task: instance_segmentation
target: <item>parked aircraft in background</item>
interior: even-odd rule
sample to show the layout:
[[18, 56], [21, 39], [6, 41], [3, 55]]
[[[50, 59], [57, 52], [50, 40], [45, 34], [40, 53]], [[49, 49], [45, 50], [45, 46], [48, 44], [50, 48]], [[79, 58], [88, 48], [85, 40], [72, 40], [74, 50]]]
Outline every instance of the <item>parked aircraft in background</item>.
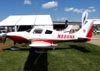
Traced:
[[0, 28], [0, 37], [2, 37], [5, 33], [6, 35], [6, 31], [5, 28]]
[[[82, 15], [81, 26], [81, 27], [85, 25], [87, 21], [88, 13], [89, 12], [84, 11]], [[75, 31], [74, 27], [76, 26], [71, 25], [67, 25], [69, 26], [62, 31], [67, 33], [71, 32], [74, 32]]]

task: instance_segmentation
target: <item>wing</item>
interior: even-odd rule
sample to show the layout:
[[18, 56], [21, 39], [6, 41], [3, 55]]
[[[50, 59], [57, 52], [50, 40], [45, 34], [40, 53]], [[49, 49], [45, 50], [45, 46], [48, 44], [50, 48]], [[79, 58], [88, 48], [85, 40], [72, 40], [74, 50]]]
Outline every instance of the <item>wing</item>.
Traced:
[[57, 44], [50, 43], [45, 41], [34, 41], [28, 46], [33, 47], [48, 47], [53, 46], [57, 46]]

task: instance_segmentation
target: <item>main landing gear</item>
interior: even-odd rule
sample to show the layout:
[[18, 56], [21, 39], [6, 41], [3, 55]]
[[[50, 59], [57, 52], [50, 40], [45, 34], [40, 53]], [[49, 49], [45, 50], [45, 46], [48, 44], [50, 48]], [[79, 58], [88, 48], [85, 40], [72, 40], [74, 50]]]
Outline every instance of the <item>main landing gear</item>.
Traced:
[[14, 40], [13, 45], [14, 43], [13, 47], [12, 45], [10, 49], [14, 51], [14, 50], [17, 51], [15, 50], [20, 50], [20, 48], [16, 46], [16, 42]]

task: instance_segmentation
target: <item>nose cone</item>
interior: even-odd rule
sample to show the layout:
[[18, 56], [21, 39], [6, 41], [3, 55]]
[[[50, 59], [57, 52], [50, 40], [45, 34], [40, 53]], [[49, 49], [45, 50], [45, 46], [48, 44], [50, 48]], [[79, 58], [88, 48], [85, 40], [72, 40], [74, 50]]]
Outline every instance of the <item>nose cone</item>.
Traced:
[[16, 32], [10, 32], [5, 35], [10, 36], [16, 35]]
[[9, 32], [11, 33], [7, 33], [7, 38], [8, 38], [18, 43], [26, 43], [30, 41], [25, 37], [27, 35], [23, 32]]

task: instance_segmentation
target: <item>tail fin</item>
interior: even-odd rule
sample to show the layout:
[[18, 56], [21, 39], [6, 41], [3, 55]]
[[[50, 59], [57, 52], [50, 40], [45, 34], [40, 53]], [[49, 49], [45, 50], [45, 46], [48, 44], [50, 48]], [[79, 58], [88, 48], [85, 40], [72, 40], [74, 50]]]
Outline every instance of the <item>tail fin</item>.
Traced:
[[[79, 38], [87, 38], [87, 39], [90, 39], [92, 37], [92, 30], [93, 30], [93, 20], [89, 20], [89, 19], [87, 20], [87, 15], [89, 14], [85, 11], [83, 14], [84, 15], [84, 13], [85, 13], [86, 16], [84, 16], [84, 18], [83, 18], [83, 23], [82, 24], [84, 24], [81, 29], [78, 31], [77, 34]], [[85, 18], [85, 19], [84, 18]], [[87, 22], [86, 22], [87, 21]]]
[[82, 15], [82, 19], [81, 24], [82, 27], [86, 24], [88, 15], [88, 12], [86, 11], [84, 11]]
[[85, 38], [89, 40], [92, 36], [93, 24], [93, 20], [88, 20], [87, 22], [77, 33], [78, 38]]

